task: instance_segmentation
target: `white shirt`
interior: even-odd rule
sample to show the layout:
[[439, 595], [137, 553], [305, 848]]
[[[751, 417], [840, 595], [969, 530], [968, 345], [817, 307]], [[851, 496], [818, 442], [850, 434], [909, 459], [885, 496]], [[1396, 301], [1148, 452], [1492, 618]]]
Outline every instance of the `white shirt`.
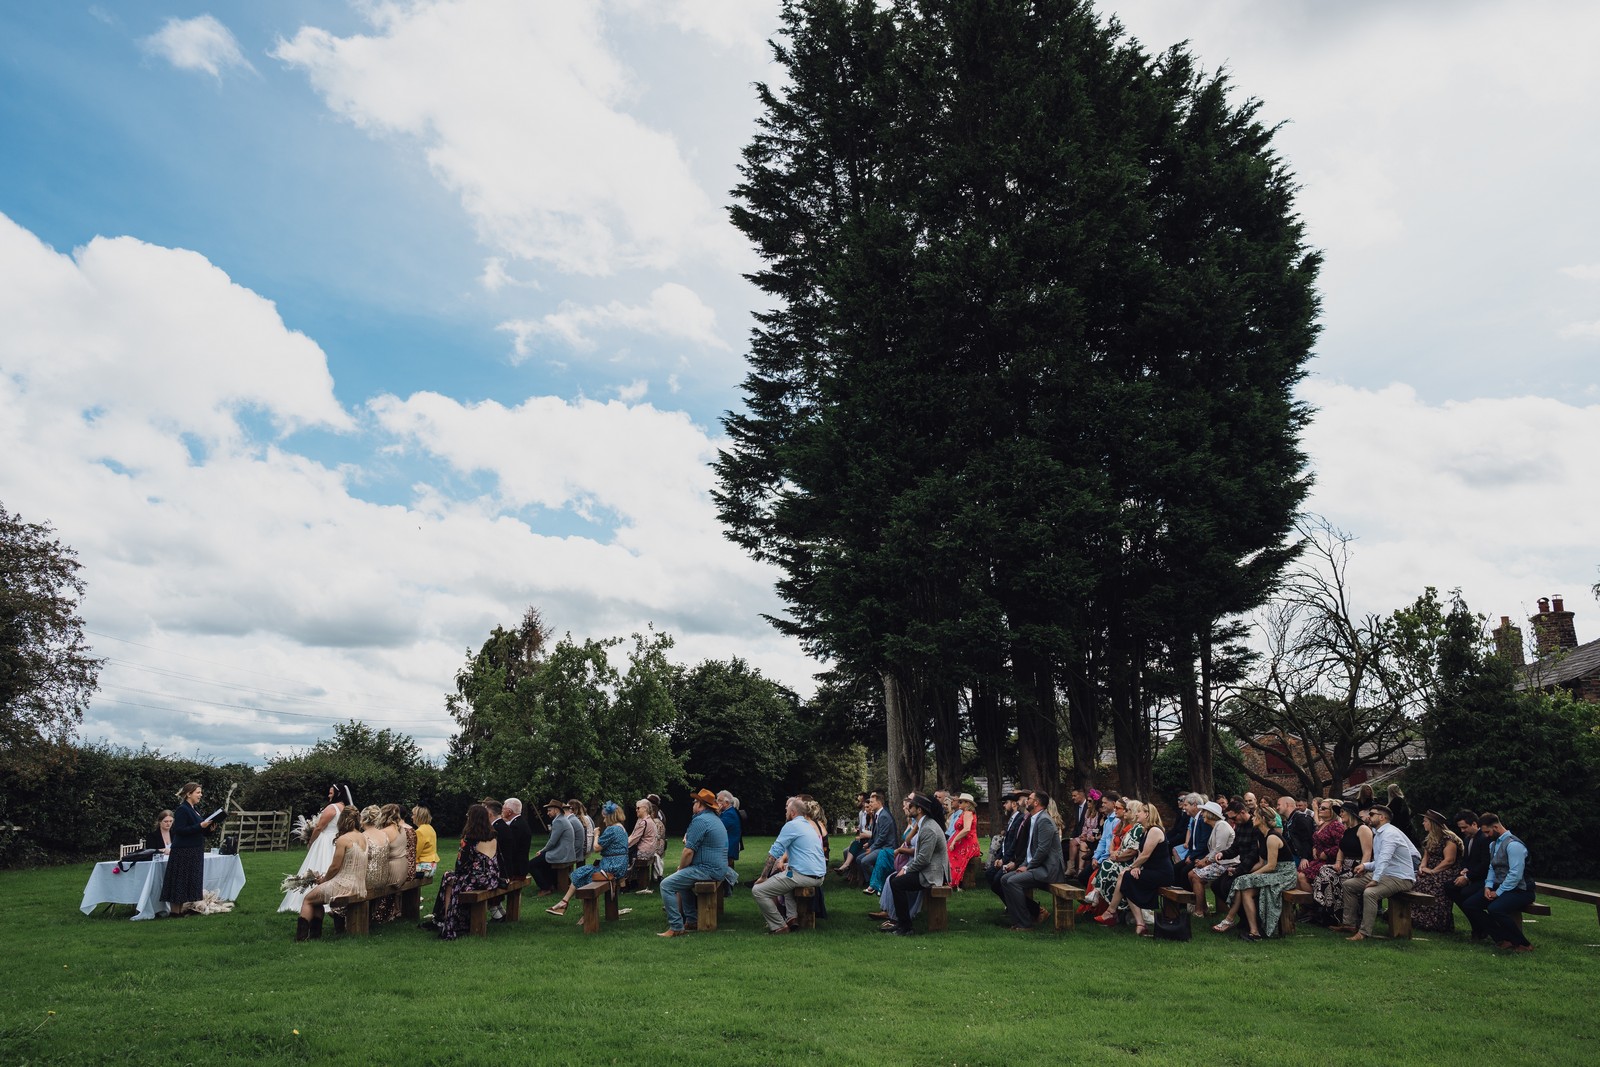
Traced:
[[1416, 863], [1419, 853], [1401, 830], [1391, 824], [1386, 823], [1374, 828], [1373, 859], [1367, 871], [1374, 882], [1389, 877], [1414, 881], [1416, 876]]

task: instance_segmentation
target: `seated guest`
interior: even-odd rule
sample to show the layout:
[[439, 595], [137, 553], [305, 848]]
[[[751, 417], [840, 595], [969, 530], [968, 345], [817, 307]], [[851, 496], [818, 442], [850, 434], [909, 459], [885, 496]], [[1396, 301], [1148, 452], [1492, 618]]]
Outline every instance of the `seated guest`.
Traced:
[[[797, 797], [790, 797], [785, 806], [786, 821], [768, 852], [774, 863], [773, 873], [757, 882], [753, 889], [753, 896], [766, 923], [769, 934], [787, 934], [799, 927], [798, 902], [793, 892], [799, 888], [815, 888], [821, 886], [827, 871], [822, 839], [804, 801]], [[780, 899], [785, 909], [780, 913]]]
[[332, 859], [326, 872], [316, 872], [318, 881], [302, 898], [295, 938], [297, 942], [321, 937], [323, 912], [332, 901], [341, 897], [364, 898], [366, 894], [367, 870], [366, 839], [362, 832], [359, 814], [353, 806], [345, 806], [337, 812]]
[[1108, 855], [1101, 861], [1093, 878], [1093, 885], [1084, 901], [1092, 906], [1094, 915], [1104, 912], [1124, 871], [1142, 851], [1146, 832], [1142, 819], [1145, 805], [1137, 799], [1118, 800], [1115, 809], [1119, 820]]
[[1060, 839], [1054, 822], [1049, 815], [1049, 795], [1043, 791], [1033, 790], [1023, 797], [1029, 820], [1026, 832], [1018, 834], [1018, 850], [1013, 868], [1001, 877], [1002, 894], [1011, 930], [1022, 931], [1032, 929], [1043, 916], [1043, 909], [1030, 899], [1030, 893], [1060, 879], [1064, 870]]
[[[1313, 840], [1316, 829], [1316, 821], [1309, 812], [1298, 807], [1294, 799], [1286, 795], [1278, 798], [1276, 805], [1278, 817], [1277, 828], [1281, 829], [1283, 840], [1288, 850], [1288, 857], [1295, 863], [1297, 875], [1302, 874], [1312, 860]], [[1303, 889], [1308, 887], [1297, 878], [1297, 887]]]
[[1450, 829], [1445, 817], [1438, 810], [1430, 809], [1422, 816], [1424, 838], [1414, 891], [1430, 895], [1433, 899], [1427, 903], [1413, 903], [1412, 920], [1415, 929], [1432, 932], [1451, 932], [1454, 928], [1453, 918], [1454, 902], [1449, 892], [1461, 869], [1462, 842], [1458, 835]]
[[422, 806], [415, 806], [411, 813], [412, 822], [415, 827], [417, 856], [416, 867], [418, 875], [432, 876], [438, 865], [437, 834], [431, 824], [431, 810]]
[[1528, 871], [1528, 848], [1504, 826], [1497, 814], [1485, 813], [1477, 820], [1491, 843], [1490, 862], [1482, 893], [1463, 902], [1462, 909], [1472, 927], [1475, 939], [1484, 934], [1500, 948], [1528, 952], [1534, 949], [1521, 930], [1516, 920], [1525, 905], [1535, 900], [1535, 884]]
[[1007, 820], [998, 846], [991, 851], [991, 862], [985, 870], [985, 877], [991, 889], [997, 896], [1001, 896], [1001, 876], [1017, 866], [1019, 837], [1024, 850], [1026, 846], [1027, 815], [1022, 809], [1019, 792], [1011, 792], [1002, 795], [1002, 804]]
[[981, 850], [977, 837], [976, 801], [971, 794], [961, 793], [955, 800], [956, 806], [952, 812], [952, 827], [947, 842], [952, 884], [960, 892], [968, 862], [980, 856]]
[[593, 882], [620, 881], [627, 872], [629, 864], [628, 832], [622, 827], [625, 819], [622, 807], [613, 801], [606, 801], [602, 807], [603, 828], [598, 839], [600, 859], [598, 864], [578, 866], [572, 873], [569, 886], [562, 898], [557, 904], [546, 909], [551, 914], [560, 916], [565, 914], [569, 902], [576, 890]]
[[[1490, 845], [1489, 837], [1480, 829], [1477, 813], [1464, 809], [1457, 812], [1454, 821], [1462, 841], [1462, 859], [1463, 869], [1453, 881], [1450, 890], [1452, 898], [1458, 907], [1468, 900], [1481, 895], [1483, 885], [1488, 876]], [[1485, 935], [1474, 933], [1473, 940], [1481, 940]]]
[[1242, 867], [1247, 870], [1256, 865], [1256, 849], [1259, 839], [1250, 824], [1250, 816], [1242, 800], [1228, 800], [1226, 814], [1219, 810], [1215, 800], [1200, 806], [1201, 815], [1211, 824], [1211, 837], [1207, 852], [1189, 873], [1189, 889], [1196, 895], [1192, 911], [1197, 915], [1205, 915], [1205, 892], [1209, 885], [1215, 896], [1219, 911], [1234, 880], [1234, 872]]
[[1249, 929], [1241, 934], [1244, 940], [1255, 941], [1275, 935], [1283, 903], [1283, 892], [1295, 887], [1298, 873], [1294, 858], [1282, 832], [1275, 826], [1271, 807], [1259, 806], [1254, 813], [1253, 824], [1263, 841], [1260, 859], [1251, 871], [1234, 879], [1230, 894], [1230, 909], [1226, 917], [1212, 928], [1222, 933], [1235, 924], [1240, 913], [1244, 914]]
[[[808, 795], [802, 794], [798, 797], [806, 804], [806, 813], [812, 822], [821, 841], [825, 863], [831, 859], [831, 849], [829, 839], [829, 830], [825, 812], [818, 800]], [[819, 885], [810, 899], [812, 909], [818, 919], [827, 918], [824, 886]], [[731, 878], [733, 882], [737, 882], [737, 873], [732, 873]]]
[[660, 883], [661, 898], [668, 926], [658, 937], [678, 937], [694, 930], [698, 922], [698, 904], [694, 889], [697, 881], [726, 881], [729, 876], [726, 829], [719, 817], [716, 795], [703, 787], [692, 798], [692, 818], [684, 839], [684, 847], [676, 871]]
[[[902, 870], [915, 852], [918, 825], [909, 796], [902, 804], [905, 828], [901, 833], [898, 846], [892, 849], [875, 850], [871, 874], [868, 881], [867, 891], [882, 897], [888, 878]], [[888, 917], [885, 911], [881, 916], [877, 913], [869, 913], [874, 917]]]
[[869, 793], [857, 793], [856, 797], [857, 809], [855, 838], [848, 847], [843, 860], [834, 872], [842, 874], [849, 871], [863, 851], [871, 837], [872, 814], [869, 809]]
[[[389, 803], [380, 809], [379, 827], [388, 839], [388, 867], [385, 882], [388, 887], [398, 886], [408, 881], [414, 876], [416, 865], [416, 840], [414, 831], [405, 822], [402, 810], [398, 804]], [[397, 894], [390, 894], [373, 901], [369, 907], [369, 923], [375, 927], [401, 918], [401, 900]]]
[[737, 799], [730, 791], [723, 790], [716, 793], [719, 806], [719, 818], [724, 825], [728, 838], [728, 861], [730, 866], [736, 863], [742, 851], [742, 822]]
[[1356, 865], [1372, 863], [1373, 836], [1371, 828], [1364, 822], [1353, 802], [1330, 800], [1329, 804], [1341, 829], [1339, 846], [1333, 861], [1319, 868], [1311, 888], [1313, 896], [1313, 921], [1325, 925], [1339, 925], [1342, 921], [1344, 903], [1342, 889], [1344, 883], [1353, 873]]
[[[1110, 854], [1114, 843], [1119, 845], [1123, 831], [1121, 811], [1122, 798], [1117, 792], [1109, 790], [1102, 796], [1101, 805], [1102, 818], [1099, 838], [1091, 855], [1080, 874], [1086, 887], [1092, 889], [1099, 866]], [[1085, 906], [1079, 910], [1093, 910], [1092, 906]]]
[[389, 881], [389, 862], [390, 840], [388, 835], [380, 824], [382, 819], [382, 808], [374, 803], [362, 809], [359, 816], [366, 845], [368, 864], [367, 892], [369, 896], [387, 889], [393, 884]]
[[1391, 812], [1386, 806], [1374, 804], [1369, 810], [1368, 816], [1373, 832], [1373, 861], [1369, 864], [1358, 864], [1342, 887], [1343, 905], [1343, 923], [1333, 929], [1352, 934], [1346, 940], [1359, 941], [1374, 937], [1374, 926], [1381, 901], [1393, 895], [1411, 890], [1415, 883], [1418, 853], [1407, 837], [1390, 822]]
[[496, 889], [503, 883], [497, 857], [498, 843], [494, 836], [487, 806], [475, 804], [468, 809], [460, 840], [460, 849], [454, 870], [444, 875], [433, 918], [441, 939], [453, 940], [470, 930], [470, 907], [459, 899], [459, 893]]
[[1065, 875], [1068, 879], [1077, 880], [1083, 875], [1086, 864], [1098, 845], [1102, 832], [1102, 824], [1109, 806], [1098, 790], [1090, 789], [1084, 793], [1083, 811], [1076, 834], [1069, 841]]
[[[665, 843], [661, 838], [652, 803], [647, 799], [636, 801], [636, 819], [634, 827], [628, 836], [630, 865], [636, 868], [647, 865], [652, 871]], [[652, 892], [650, 888], [650, 874], [646, 873], [640, 886], [635, 890], [636, 894], [648, 894]]]
[[519, 798], [512, 797], [505, 800], [502, 807], [502, 820], [496, 836], [499, 842], [498, 857], [503, 877], [508, 881], [528, 876], [529, 870], [532, 830], [528, 819], [523, 816], [522, 804]]
[[1153, 804], [1143, 806], [1137, 815], [1144, 832], [1142, 846], [1138, 854], [1125, 869], [1113, 894], [1106, 914], [1095, 918], [1097, 923], [1110, 926], [1119, 922], [1119, 910], [1126, 907], [1140, 936], [1154, 936], [1146, 927], [1154, 922], [1153, 909], [1158, 905], [1160, 890], [1170, 883], [1172, 876], [1171, 848], [1167, 841], [1159, 810]]
[[582, 831], [579, 841], [579, 850], [576, 862], [586, 862], [589, 855], [596, 850], [598, 833], [592, 818], [588, 815], [586, 806], [580, 799], [572, 798], [567, 801], [566, 807], [569, 817], [576, 820]]
[[948, 852], [943, 820], [946, 808], [937, 800], [919, 793], [913, 794], [912, 805], [919, 813], [916, 850], [901, 872], [888, 878], [884, 896], [885, 910], [889, 916], [883, 931], [906, 937], [913, 934], [912, 920], [920, 908], [927, 887], [949, 884]]
[[[1312, 836], [1310, 859], [1301, 865], [1298, 881], [1300, 890], [1312, 892], [1324, 866], [1337, 862], [1339, 849], [1345, 830], [1343, 822], [1335, 816], [1335, 801], [1320, 797], [1313, 808], [1317, 825]], [[1306, 921], [1318, 921], [1317, 909], [1314, 905], [1307, 913]]]
[[1202, 794], [1191, 792], [1180, 797], [1180, 817], [1169, 837], [1173, 843], [1171, 849], [1173, 871], [1170, 885], [1187, 886], [1189, 872], [1194, 868], [1194, 861], [1207, 853], [1210, 835], [1210, 824], [1201, 816], [1201, 807], [1208, 799]]
[[868, 802], [870, 822], [870, 834], [857, 861], [856, 871], [869, 880], [865, 892], [875, 895], [881, 890], [882, 878], [877, 878], [875, 889], [873, 876], [877, 874], [881, 856], [888, 854], [887, 864], [892, 864], [897, 841], [895, 822], [888, 810], [882, 793], [875, 791], [870, 794]]
[[550, 833], [546, 845], [533, 856], [529, 864], [529, 872], [539, 887], [539, 896], [552, 895], [557, 883], [553, 864], [576, 864], [584, 854], [583, 826], [575, 816], [569, 815], [565, 802], [552, 799], [544, 807], [549, 821]]
[[170, 809], [164, 809], [159, 815], [154, 825], [154, 834], [146, 844], [146, 848], [152, 849], [168, 855], [172, 846], [172, 827], [174, 823], [174, 812]]

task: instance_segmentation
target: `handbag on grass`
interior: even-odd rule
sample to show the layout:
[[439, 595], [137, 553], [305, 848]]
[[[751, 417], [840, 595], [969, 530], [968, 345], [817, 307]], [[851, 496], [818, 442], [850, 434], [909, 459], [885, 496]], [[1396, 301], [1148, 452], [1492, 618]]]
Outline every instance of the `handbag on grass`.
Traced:
[[1155, 938], [1179, 941], [1189, 941], [1193, 938], [1189, 914], [1186, 908], [1180, 907], [1172, 908], [1165, 906], [1155, 910], [1153, 930]]

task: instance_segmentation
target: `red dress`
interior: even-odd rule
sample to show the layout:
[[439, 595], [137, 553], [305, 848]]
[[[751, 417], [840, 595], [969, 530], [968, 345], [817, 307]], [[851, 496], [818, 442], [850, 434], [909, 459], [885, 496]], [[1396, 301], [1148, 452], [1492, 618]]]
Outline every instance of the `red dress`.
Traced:
[[976, 818], [973, 812], [962, 811], [957, 817], [956, 830], [962, 835], [959, 840], [952, 839], [948, 853], [952, 885], [961, 885], [966, 867], [970, 861], [978, 856], [981, 850], [976, 836]]

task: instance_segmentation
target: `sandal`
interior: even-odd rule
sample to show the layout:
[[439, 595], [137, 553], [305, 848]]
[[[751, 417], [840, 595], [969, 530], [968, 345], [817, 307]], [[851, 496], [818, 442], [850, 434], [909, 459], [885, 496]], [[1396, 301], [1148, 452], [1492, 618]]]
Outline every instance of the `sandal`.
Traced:
[[1236, 919], [1225, 919], [1211, 927], [1215, 932], [1224, 933], [1233, 927], [1239, 921]]
[[548, 913], [557, 916], [564, 916], [568, 906], [563, 902], [546, 909]]

